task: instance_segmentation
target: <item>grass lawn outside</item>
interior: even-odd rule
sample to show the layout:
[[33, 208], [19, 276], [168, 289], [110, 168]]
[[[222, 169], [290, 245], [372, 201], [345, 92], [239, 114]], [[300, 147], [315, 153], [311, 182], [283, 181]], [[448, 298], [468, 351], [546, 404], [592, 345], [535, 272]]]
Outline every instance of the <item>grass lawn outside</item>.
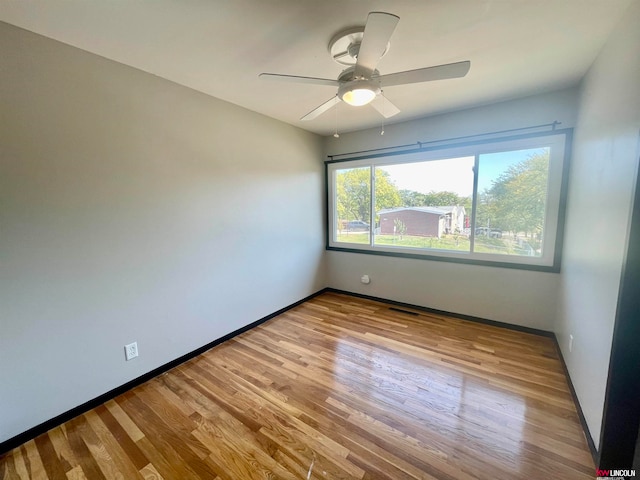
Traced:
[[[468, 252], [470, 251], [470, 241], [468, 237], [461, 235], [444, 235], [440, 238], [434, 237], [427, 237], [404, 235], [401, 237], [398, 235], [376, 235], [373, 242], [377, 245], [384, 245], [423, 249], [454, 250]], [[528, 256], [527, 250], [520, 248], [515, 240], [507, 238], [492, 238], [478, 236], [475, 240], [474, 251], [478, 253], [486, 253]], [[369, 245], [369, 232], [351, 232], [338, 235], [337, 241], [347, 243]]]

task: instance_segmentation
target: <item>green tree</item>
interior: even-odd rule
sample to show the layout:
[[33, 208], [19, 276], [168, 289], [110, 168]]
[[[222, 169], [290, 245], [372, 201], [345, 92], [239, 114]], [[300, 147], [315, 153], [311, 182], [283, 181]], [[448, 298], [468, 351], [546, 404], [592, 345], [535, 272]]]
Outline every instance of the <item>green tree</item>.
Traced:
[[479, 193], [477, 198], [476, 213], [476, 226], [493, 227], [501, 228], [505, 230], [509, 230], [505, 224], [500, 225], [496, 220], [498, 215], [496, 211], [496, 200], [491, 190], [484, 189], [484, 191]]
[[376, 168], [375, 173], [375, 211], [402, 206], [402, 201], [397, 187], [390, 177], [390, 174], [383, 170]]
[[446, 206], [459, 205], [463, 206], [470, 211], [471, 207], [471, 197], [461, 197], [456, 192], [444, 191], [437, 192], [433, 190], [426, 194], [410, 190], [400, 190], [399, 193], [402, 201], [402, 205], [408, 207], [433, 206]]
[[370, 202], [370, 180], [369, 167], [359, 168], [339, 170], [336, 176], [336, 192], [337, 204], [336, 206], [339, 219], [344, 221], [355, 220], [361, 220], [368, 221], [368, 206]]
[[421, 193], [416, 191], [403, 189], [403, 190], [398, 191], [401, 199], [402, 206], [407, 207], [417, 207], [426, 205], [426, 200], [425, 195]]
[[437, 192], [432, 190], [425, 195], [425, 206], [443, 206], [462, 205], [462, 198], [457, 193], [448, 191], [441, 191]]
[[524, 232], [528, 234], [542, 233], [546, 204], [549, 160], [548, 153], [532, 155], [525, 160], [511, 166], [493, 182], [492, 187], [482, 195], [477, 210], [478, 225], [488, 225], [515, 232]]
[[[358, 220], [369, 222], [371, 218], [370, 211], [371, 196], [370, 171], [369, 167], [339, 170], [336, 175], [336, 185], [337, 211], [339, 219], [343, 221]], [[376, 212], [382, 209], [402, 206], [402, 201], [398, 189], [391, 179], [388, 173], [380, 169], [375, 169], [375, 208]]]

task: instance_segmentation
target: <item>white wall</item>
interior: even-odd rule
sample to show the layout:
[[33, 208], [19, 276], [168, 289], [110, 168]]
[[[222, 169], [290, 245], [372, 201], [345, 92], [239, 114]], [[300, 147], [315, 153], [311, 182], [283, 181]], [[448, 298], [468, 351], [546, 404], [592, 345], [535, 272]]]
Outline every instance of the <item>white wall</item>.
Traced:
[[[582, 84], [569, 189], [565, 246], [560, 283], [557, 336], [591, 434], [597, 447], [599, 442], [610, 353], [623, 259], [626, 246], [634, 185], [638, 163], [638, 147], [640, 124], [640, 2], [634, 2], [586, 76]], [[569, 334], [574, 335], [573, 352], [568, 351]]]
[[[0, 442], [325, 287], [323, 259], [323, 196], [322, 143], [319, 137], [139, 71], [0, 23], [0, 224]], [[141, 357], [125, 363], [123, 345], [137, 340]]]
[[[554, 330], [559, 274], [423, 260], [418, 260], [333, 251], [326, 254], [328, 281], [330, 287], [436, 309], [545, 330]], [[552, 93], [539, 95], [405, 123], [386, 126], [384, 136], [380, 136], [380, 129], [343, 134], [339, 138], [329, 137], [325, 140], [326, 155], [333, 155], [380, 147], [442, 139], [549, 123], [556, 120], [562, 122], [561, 128], [569, 128], [574, 126], [577, 95], [575, 88]], [[372, 280], [369, 285], [360, 284], [361, 274], [368, 274]]]

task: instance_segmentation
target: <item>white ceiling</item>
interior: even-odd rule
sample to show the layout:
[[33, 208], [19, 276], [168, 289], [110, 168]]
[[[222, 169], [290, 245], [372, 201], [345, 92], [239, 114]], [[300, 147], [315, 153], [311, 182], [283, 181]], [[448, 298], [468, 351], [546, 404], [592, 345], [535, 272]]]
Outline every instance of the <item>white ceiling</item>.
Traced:
[[[402, 112], [386, 122], [393, 123], [428, 115], [562, 88], [576, 84], [591, 64], [631, 0], [150, 0], [1, 0], [0, 9], [1, 20], [172, 81], [322, 135], [333, 134], [337, 118], [333, 110], [312, 121], [302, 122], [299, 118], [336, 94], [334, 87], [272, 82], [258, 79], [258, 73], [268, 72], [336, 79], [343, 67], [331, 60], [327, 46], [333, 35], [348, 27], [363, 26], [370, 11], [385, 11], [401, 17], [392, 39], [390, 50], [377, 67], [383, 74], [466, 60], [471, 60], [471, 72], [464, 78], [386, 88], [385, 94]], [[340, 103], [337, 114], [340, 131], [351, 131], [380, 125], [382, 117], [370, 106], [352, 107]]]

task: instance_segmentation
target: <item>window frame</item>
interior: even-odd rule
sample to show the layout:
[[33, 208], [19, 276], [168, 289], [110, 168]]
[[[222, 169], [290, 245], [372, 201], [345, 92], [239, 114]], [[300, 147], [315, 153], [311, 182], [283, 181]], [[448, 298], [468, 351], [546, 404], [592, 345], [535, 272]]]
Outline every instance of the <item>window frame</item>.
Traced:
[[[429, 145], [417, 144], [419, 147], [394, 151], [370, 151], [362, 155], [355, 154], [339, 159], [329, 158], [325, 163], [326, 219], [326, 250], [477, 265], [559, 273], [561, 262], [569, 166], [573, 132], [571, 128], [506, 136], [498, 136], [463, 142], [433, 142]], [[375, 216], [375, 167], [390, 165], [475, 156], [472, 201], [472, 211], [468, 212], [471, 222], [470, 249], [473, 249], [478, 191], [478, 162], [481, 155], [506, 151], [513, 151], [551, 146], [544, 229], [545, 240], [542, 257], [482, 253], [453, 250], [423, 249], [374, 244]], [[341, 242], [333, 240], [337, 225], [335, 203], [335, 172], [340, 169], [370, 167], [370, 217], [367, 222], [370, 226], [368, 244]]]

